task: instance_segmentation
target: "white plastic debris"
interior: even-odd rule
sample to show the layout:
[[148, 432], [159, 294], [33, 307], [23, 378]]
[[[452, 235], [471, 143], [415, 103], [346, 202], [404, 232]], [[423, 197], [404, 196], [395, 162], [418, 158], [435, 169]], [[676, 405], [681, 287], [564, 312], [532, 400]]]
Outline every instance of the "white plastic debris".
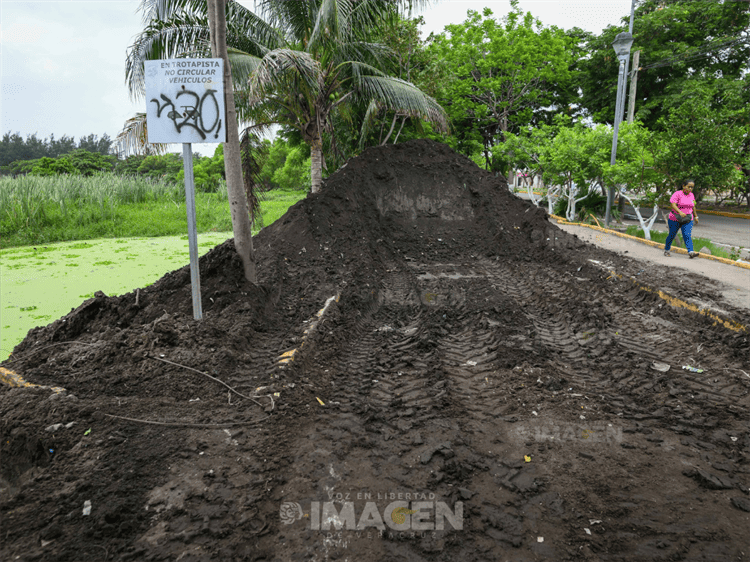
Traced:
[[591, 535], [592, 534], [590, 530], [591, 529], [585, 528], [584, 527], [584, 531], [589, 535]]
[[465, 364], [465, 365], [470, 366], [476, 366], [477, 364], [477, 362], [475, 361], [467, 361]]
[[92, 504], [90, 500], [86, 500], [84, 503], [83, 511], [82, 512], [83, 516], [89, 516], [91, 512], [92, 506]]
[[538, 543], [542, 543], [544, 542], [544, 538], [540, 536], [536, 538]]

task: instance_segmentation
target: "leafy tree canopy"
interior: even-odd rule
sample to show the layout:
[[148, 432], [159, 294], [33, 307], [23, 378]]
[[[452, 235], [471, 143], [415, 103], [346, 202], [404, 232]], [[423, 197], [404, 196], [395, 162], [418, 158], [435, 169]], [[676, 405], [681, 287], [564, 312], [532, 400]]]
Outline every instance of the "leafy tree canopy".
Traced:
[[[665, 115], [664, 106], [675, 103], [669, 98], [679, 97], [684, 81], [698, 77], [706, 78], [739, 79], [750, 67], [750, 3], [742, 1], [688, 0], [640, 0], [635, 11], [632, 53], [640, 49], [640, 57], [636, 99], [636, 116], [649, 128], [658, 127], [659, 119]], [[581, 72], [582, 104], [596, 122], [610, 123], [614, 122], [614, 110], [619, 63], [612, 47], [616, 34], [627, 31], [629, 17], [625, 17], [621, 26], [609, 26], [599, 36], [576, 28], [567, 32], [586, 54], [576, 65]]]
[[663, 144], [658, 166], [671, 185], [678, 185], [680, 181], [689, 177], [694, 179], [696, 184], [696, 196], [700, 198], [710, 189], [717, 193], [728, 192], [748, 192], [747, 178], [750, 174], [750, 115], [747, 110], [750, 97], [750, 74], [742, 80], [696, 79], [683, 81], [679, 92], [666, 91], [671, 94], [657, 125], [660, 130], [659, 136]]
[[530, 13], [523, 13], [518, 6], [518, 2], [512, 1], [512, 9], [502, 22], [494, 19], [491, 9], [485, 8], [482, 14], [471, 10], [465, 23], [446, 26], [446, 33], [433, 38], [429, 51], [433, 58], [432, 70], [439, 80], [437, 99], [449, 114], [458, 141], [457, 148], [468, 155], [480, 149], [484, 153], [487, 167], [492, 169], [491, 150], [494, 145], [504, 142], [508, 133], [515, 133], [525, 128], [549, 121], [551, 114], [567, 108], [571, 82], [572, 40], [556, 27], [546, 28]]
[[[25, 139], [18, 133], [7, 131], [0, 140], [0, 165], [5, 173], [10, 171], [9, 165], [14, 162], [34, 160], [44, 157], [55, 158], [68, 154], [78, 149], [82, 149], [88, 152], [108, 156], [111, 152], [111, 140], [106, 134], [99, 138], [95, 135], [91, 134], [85, 137], [81, 137], [77, 144], [74, 138], [64, 135], [58, 139], [53, 135], [48, 138], [41, 139], [35, 134], [27, 135]], [[12, 169], [20, 169], [18, 164]]]

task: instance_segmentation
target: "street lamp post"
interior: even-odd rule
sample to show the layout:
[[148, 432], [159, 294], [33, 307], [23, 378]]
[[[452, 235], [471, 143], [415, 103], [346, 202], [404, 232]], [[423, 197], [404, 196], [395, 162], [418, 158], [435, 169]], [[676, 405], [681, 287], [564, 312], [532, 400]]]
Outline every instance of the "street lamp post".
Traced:
[[[625, 65], [629, 58], [630, 49], [633, 43], [633, 36], [628, 31], [617, 35], [613, 43], [613, 47], [619, 60], [619, 68], [617, 88], [613, 142], [611, 152], [611, 165], [615, 165], [616, 159], [617, 143], [619, 126], [622, 119], [623, 113], [625, 93]], [[611, 221], [611, 210], [614, 199], [614, 185], [610, 185], [608, 193], [605, 220], [606, 226], [609, 226]]]

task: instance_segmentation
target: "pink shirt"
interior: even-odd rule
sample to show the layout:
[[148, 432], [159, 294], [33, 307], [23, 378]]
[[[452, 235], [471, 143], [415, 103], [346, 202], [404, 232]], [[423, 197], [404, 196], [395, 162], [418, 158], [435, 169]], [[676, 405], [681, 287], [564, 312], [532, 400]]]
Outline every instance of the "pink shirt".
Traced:
[[[692, 218], [693, 209], [695, 205], [695, 197], [692, 192], [686, 195], [682, 190], [679, 190], [674, 193], [670, 199], [670, 203], [674, 203], [680, 211], [688, 215]], [[679, 216], [672, 210], [668, 216], [669, 220], [675, 221], [679, 221]]]

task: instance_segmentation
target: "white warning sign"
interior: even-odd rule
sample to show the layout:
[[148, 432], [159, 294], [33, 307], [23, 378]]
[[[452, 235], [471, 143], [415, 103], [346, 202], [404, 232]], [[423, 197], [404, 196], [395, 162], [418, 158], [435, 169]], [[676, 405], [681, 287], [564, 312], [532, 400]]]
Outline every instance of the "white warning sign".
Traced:
[[170, 59], [170, 60], [145, 61], [148, 143], [218, 143], [225, 142], [226, 136], [223, 79], [223, 59]]

